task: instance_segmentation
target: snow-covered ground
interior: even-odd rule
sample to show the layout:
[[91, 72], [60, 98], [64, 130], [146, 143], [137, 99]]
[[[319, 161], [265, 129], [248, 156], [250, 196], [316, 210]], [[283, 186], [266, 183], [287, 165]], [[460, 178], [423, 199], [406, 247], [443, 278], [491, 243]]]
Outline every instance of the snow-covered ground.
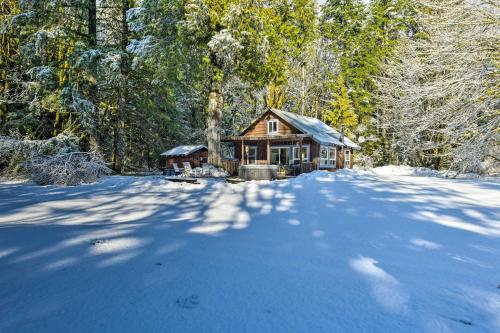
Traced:
[[107, 177], [97, 184], [74, 187], [39, 186], [14, 183], [0, 183], [0, 332], [364, 332], [500, 332], [500, 184], [490, 180], [459, 180], [418, 176], [385, 168], [368, 171], [314, 172], [289, 181], [253, 182], [231, 185], [216, 181], [206, 181], [198, 185], [167, 183], [159, 177]]

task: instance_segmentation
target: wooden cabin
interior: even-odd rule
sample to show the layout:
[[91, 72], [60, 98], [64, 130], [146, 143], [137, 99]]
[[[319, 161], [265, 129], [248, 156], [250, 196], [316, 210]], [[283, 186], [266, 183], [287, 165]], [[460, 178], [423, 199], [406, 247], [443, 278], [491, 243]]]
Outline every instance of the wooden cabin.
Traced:
[[179, 167], [183, 168], [182, 167], [183, 162], [190, 162], [192, 167], [201, 167], [202, 163], [206, 163], [208, 158], [208, 150], [206, 146], [202, 145], [184, 145], [182, 146], [178, 146], [160, 154], [161, 160], [161, 167], [164, 169], [173, 169], [173, 163], [177, 163]]
[[361, 149], [358, 145], [342, 135], [334, 129], [317, 119], [275, 109], [270, 109], [257, 119], [238, 136], [227, 136], [221, 141], [234, 144], [234, 156], [239, 165], [279, 165], [284, 167], [292, 173], [297, 174], [304, 172], [310, 172], [314, 170], [328, 170], [332, 171], [343, 168], [353, 168], [353, 151]]

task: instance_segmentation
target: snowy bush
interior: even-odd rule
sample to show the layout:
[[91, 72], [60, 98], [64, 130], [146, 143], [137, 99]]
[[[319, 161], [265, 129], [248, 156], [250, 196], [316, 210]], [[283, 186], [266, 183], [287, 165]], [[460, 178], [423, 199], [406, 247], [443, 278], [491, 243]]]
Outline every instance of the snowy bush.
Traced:
[[101, 176], [110, 174], [111, 170], [107, 167], [98, 153], [94, 152], [81, 152], [79, 149], [79, 141], [77, 137], [62, 135], [46, 140], [21, 140], [9, 137], [0, 137], [0, 174], [5, 177], [25, 178], [29, 178], [38, 184], [45, 185], [49, 184], [66, 185], [75, 185], [94, 182]]
[[55, 184], [56, 185], [78, 185], [84, 183], [92, 183], [96, 181], [104, 175], [108, 175], [112, 172], [107, 167], [98, 154], [91, 152], [70, 152], [68, 153], [58, 153], [54, 155], [45, 156], [41, 155], [33, 158], [28, 161], [25, 166], [31, 175], [32, 180], [41, 185]]
[[3, 176], [20, 175], [24, 172], [21, 167], [23, 160], [24, 162], [23, 156], [21, 150], [21, 143], [22, 141], [7, 137], [0, 137], [0, 172]]
[[369, 169], [373, 168], [374, 164], [374, 158], [370, 156], [360, 153], [358, 153], [354, 161], [355, 161], [355, 168], [365, 169]]
[[213, 177], [216, 178], [224, 178], [230, 176], [230, 175], [227, 171], [222, 168], [219, 168], [215, 166], [211, 165], [209, 165], [209, 171], [207, 176]]

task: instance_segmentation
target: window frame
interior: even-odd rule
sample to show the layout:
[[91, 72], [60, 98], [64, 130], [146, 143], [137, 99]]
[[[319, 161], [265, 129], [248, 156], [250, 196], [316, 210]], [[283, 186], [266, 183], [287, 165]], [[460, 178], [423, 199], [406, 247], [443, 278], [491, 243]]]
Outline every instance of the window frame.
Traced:
[[[270, 155], [271, 157], [271, 151], [274, 149], [278, 149], [278, 161], [281, 160], [281, 149], [287, 149], [288, 151], [288, 163], [285, 165], [289, 165], [291, 164], [291, 160], [290, 158], [293, 153], [293, 150], [291, 153], [290, 150], [291, 146], [287, 145], [283, 145], [279, 146], [270, 146]], [[274, 165], [284, 165], [282, 164], [271, 164]], [[269, 163], [271, 163], [271, 158], [270, 158]]]
[[344, 168], [350, 168], [351, 164], [351, 151], [349, 149], [345, 149], [347, 150], [344, 150]]
[[[325, 146], [321, 145], [320, 148], [320, 152], [319, 156], [320, 162], [320, 166], [327, 166], [328, 164], [329, 159], [328, 158], [328, 146]], [[327, 156], [323, 157], [323, 153], [326, 149], [326, 155]], [[325, 164], [324, 162], [325, 160]]]
[[[246, 157], [245, 160], [246, 164], [250, 165], [254, 165], [257, 164], [258, 149], [257, 145], [246, 145], [245, 148]], [[250, 150], [254, 150], [255, 152], [255, 158], [253, 163], [250, 162]]]
[[[292, 147], [292, 153], [291, 160], [292, 164], [299, 164], [300, 162], [300, 155], [296, 157], [296, 148], [298, 152], [299, 148], [300, 150], [300, 146], [295, 145], [293, 146]], [[310, 160], [310, 145], [308, 144], [304, 144], [303, 146], [302, 144], [302, 149], [306, 149], [306, 157], [301, 161], [304, 162], [309, 162]]]
[[[329, 146], [321, 145], [320, 148], [319, 161], [320, 159], [320, 168], [337, 168], [337, 147], [335, 146]], [[326, 159], [325, 157], [324, 159], [322, 155], [324, 150], [326, 150]]]
[[[275, 135], [279, 134], [279, 120], [277, 119], [271, 119], [267, 121], [267, 134], [270, 135]], [[270, 125], [273, 124], [272, 128], [271, 129], [273, 130], [270, 130]], [[273, 128], [276, 127], [275, 129]]]
[[[334, 145], [333, 147], [329, 147], [328, 150], [329, 151], [328, 158], [329, 165], [334, 166], [332, 167], [336, 168], [337, 154], [337, 149]], [[333, 154], [333, 159], [332, 157]], [[333, 164], [332, 162], [333, 160]]]

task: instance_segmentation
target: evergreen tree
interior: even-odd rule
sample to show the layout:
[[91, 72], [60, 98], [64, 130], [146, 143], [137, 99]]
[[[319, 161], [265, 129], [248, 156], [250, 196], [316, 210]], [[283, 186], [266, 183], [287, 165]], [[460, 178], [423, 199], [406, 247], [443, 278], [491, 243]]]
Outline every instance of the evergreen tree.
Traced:
[[9, 111], [14, 111], [16, 99], [11, 98], [11, 91], [16, 87], [16, 76], [20, 60], [19, 47], [19, 36], [15, 32], [15, 27], [11, 19], [19, 13], [19, 8], [16, 0], [5, 0], [0, 3], [0, 89], [0, 129], [4, 129], [8, 119]]
[[367, 139], [363, 146], [364, 153], [375, 156], [379, 163], [383, 162], [387, 157], [379, 155], [378, 149], [384, 142], [384, 133], [379, 132], [376, 95], [378, 90], [376, 82], [376, 78], [382, 74], [382, 66], [390, 58], [398, 39], [414, 32], [414, 13], [410, 2], [405, 0], [375, 0], [366, 5], [360, 0], [331, 0], [326, 2], [321, 20], [321, 30], [339, 64], [337, 75], [342, 75], [345, 79], [345, 84], [349, 92], [349, 96], [360, 126], [354, 131], [358, 137], [363, 137]]
[[340, 129], [341, 128], [346, 128], [346, 134], [350, 134], [357, 124], [357, 116], [354, 112], [354, 108], [352, 107], [352, 103], [349, 96], [347, 86], [346, 88], [345, 83], [342, 73], [337, 78], [332, 89], [334, 92], [333, 94], [332, 109], [327, 112], [325, 116], [325, 120], [333, 127]]
[[295, 0], [290, 4], [279, 1], [248, 1], [192, 0], [185, 5], [185, 18], [181, 25], [181, 33], [187, 42], [194, 46], [194, 51], [204, 66], [205, 75], [209, 78], [207, 117], [207, 138], [209, 150], [209, 162], [216, 164], [220, 164], [220, 139], [223, 103], [222, 88], [225, 78], [235, 74], [245, 81], [257, 86], [262, 86], [270, 81], [280, 83], [286, 63], [284, 59], [286, 52], [294, 53], [306, 38], [307, 31], [304, 27], [308, 18], [314, 19], [314, 15], [304, 17], [303, 9], [310, 8], [314, 14], [314, 6], [312, 1]]

